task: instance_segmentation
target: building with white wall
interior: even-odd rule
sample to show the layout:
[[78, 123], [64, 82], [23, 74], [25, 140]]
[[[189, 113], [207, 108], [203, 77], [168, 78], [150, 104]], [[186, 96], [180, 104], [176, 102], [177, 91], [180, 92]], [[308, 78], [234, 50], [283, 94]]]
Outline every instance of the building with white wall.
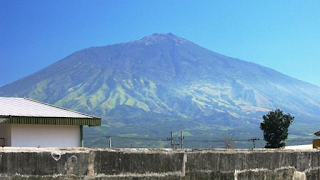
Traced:
[[0, 97], [0, 146], [19, 147], [79, 147], [83, 146], [83, 126], [97, 126], [101, 125], [101, 118], [69, 110], [33, 100], [32, 99], [24, 98]]

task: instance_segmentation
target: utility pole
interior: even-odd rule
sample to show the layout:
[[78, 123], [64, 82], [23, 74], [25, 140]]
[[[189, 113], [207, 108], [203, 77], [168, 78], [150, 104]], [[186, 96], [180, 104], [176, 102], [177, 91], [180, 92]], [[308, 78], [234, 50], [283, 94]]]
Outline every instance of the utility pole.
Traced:
[[183, 139], [184, 141], [183, 131], [181, 131], [180, 134], [180, 148], [183, 149]]
[[177, 149], [179, 146], [179, 144], [182, 150], [183, 148], [183, 144], [184, 136], [183, 138], [183, 133], [181, 130], [180, 138], [177, 139], [180, 140], [180, 143], [174, 143], [173, 132], [171, 132], [171, 134], [170, 138], [167, 138], [168, 141], [170, 141], [171, 148], [173, 149]]
[[111, 136], [107, 137], [109, 138], [109, 148], [111, 149], [112, 148], [111, 143]]
[[169, 141], [170, 141], [171, 148], [174, 149], [173, 136], [172, 130], [171, 133], [171, 137], [166, 139]]
[[248, 141], [252, 141], [253, 143], [253, 148], [255, 148], [255, 144], [256, 146], [255, 141], [260, 140], [259, 138], [251, 138], [253, 139], [249, 139]]

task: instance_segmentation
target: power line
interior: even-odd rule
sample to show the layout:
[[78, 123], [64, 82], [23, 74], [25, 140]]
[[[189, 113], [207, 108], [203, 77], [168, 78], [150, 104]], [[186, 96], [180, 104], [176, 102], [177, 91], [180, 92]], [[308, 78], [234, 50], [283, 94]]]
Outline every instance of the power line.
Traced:
[[[151, 141], [165, 141], [169, 140], [172, 141], [171, 144], [175, 144], [173, 143], [175, 139], [181, 142], [177, 144], [181, 146], [182, 149], [183, 145], [182, 139], [185, 143], [206, 143], [204, 144], [211, 143], [223, 143], [224, 138], [212, 137], [213, 138], [205, 137], [195, 137], [189, 136], [186, 138], [183, 136], [174, 138], [173, 136], [170, 138], [161, 137], [157, 136], [149, 137], [137, 136], [133, 137], [114, 135], [103, 135], [99, 136], [88, 136], [83, 138], [89, 140], [91, 139], [96, 140], [104, 139], [107, 138], [112, 137], [113, 140], [116, 139], [132, 140]], [[286, 142], [294, 143], [305, 142], [310, 141], [310, 142], [315, 138], [309, 137], [307, 138], [303, 138], [287, 139]], [[233, 142], [245, 142], [252, 141], [253, 143], [254, 149], [255, 147], [255, 142], [258, 141], [265, 141], [262, 139], [257, 138], [253, 138], [251, 139], [234, 139]], [[180, 138], [182, 137], [183, 139]]]
[[135, 137], [119, 136], [111, 135], [107, 135], [105, 136], [94, 136], [84, 137], [84, 139], [91, 139], [104, 138], [109, 137], [121, 139], [126, 139], [141, 140], [154, 140], [158, 141], [160, 140], [165, 141], [165, 138], [163, 137]]

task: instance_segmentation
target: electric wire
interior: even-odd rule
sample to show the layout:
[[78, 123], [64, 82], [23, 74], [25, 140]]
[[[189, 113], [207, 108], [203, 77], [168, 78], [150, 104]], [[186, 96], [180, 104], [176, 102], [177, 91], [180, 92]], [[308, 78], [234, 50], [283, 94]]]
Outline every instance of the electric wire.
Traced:
[[[101, 136], [92, 136], [84, 137], [84, 139], [99, 139], [112, 137], [114, 139], [120, 139], [135, 140], [154, 141], [168, 141], [167, 137], [159, 137], [153, 136], [153, 137], [133, 136], [133, 137], [114, 135], [105, 135]], [[222, 142], [227, 141], [229, 140], [222, 137], [220, 138], [214, 137], [216, 138], [209, 138], [185, 137], [184, 142], [202, 142], [206, 143], [213, 142]], [[307, 137], [309, 138], [303, 138], [287, 139], [286, 142], [304, 142], [311, 141], [315, 138]], [[234, 139], [228, 141], [237, 142], [246, 142], [250, 141], [250, 138], [243, 138], [239, 139]], [[264, 141], [263, 138], [259, 138], [261, 139], [257, 139], [256, 141]], [[173, 140], [180, 140], [179, 137], [177, 137]]]

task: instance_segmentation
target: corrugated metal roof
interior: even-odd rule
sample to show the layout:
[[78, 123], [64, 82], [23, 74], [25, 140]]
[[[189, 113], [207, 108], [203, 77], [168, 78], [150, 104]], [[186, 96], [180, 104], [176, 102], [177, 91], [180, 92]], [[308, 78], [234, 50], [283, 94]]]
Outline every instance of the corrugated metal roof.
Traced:
[[49, 117], [70, 118], [99, 118], [97, 117], [96, 117], [85, 114], [78, 112], [65, 109], [48, 104], [36, 101], [31, 99], [25, 98], [2, 97], [0, 97], [0, 98], [0, 116], [4, 117], [8, 116], [27, 117]]

